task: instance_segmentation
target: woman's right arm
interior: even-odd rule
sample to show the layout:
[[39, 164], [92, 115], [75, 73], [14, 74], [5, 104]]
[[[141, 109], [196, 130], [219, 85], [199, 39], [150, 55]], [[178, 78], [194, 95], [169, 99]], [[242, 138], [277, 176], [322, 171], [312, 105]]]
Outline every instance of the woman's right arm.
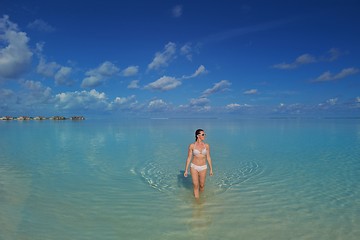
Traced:
[[188, 156], [186, 162], [185, 170], [184, 175], [186, 178], [188, 175], [188, 170], [190, 163], [192, 155], [192, 144], [190, 144], [188, 150]]

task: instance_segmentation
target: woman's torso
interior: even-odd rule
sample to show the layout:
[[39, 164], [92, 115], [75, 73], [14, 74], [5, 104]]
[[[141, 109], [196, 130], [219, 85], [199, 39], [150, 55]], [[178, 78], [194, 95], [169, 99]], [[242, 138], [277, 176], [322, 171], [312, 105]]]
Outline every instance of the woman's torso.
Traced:
[[199, 166], [207, 164], [206, 163], [206, 159], [207, 151], [208, 151], [205, 143], [201, 144], [198, 144], [194, 143], [193, 146], [192, 150], [193, 154], [193, 158], [192, 163]]

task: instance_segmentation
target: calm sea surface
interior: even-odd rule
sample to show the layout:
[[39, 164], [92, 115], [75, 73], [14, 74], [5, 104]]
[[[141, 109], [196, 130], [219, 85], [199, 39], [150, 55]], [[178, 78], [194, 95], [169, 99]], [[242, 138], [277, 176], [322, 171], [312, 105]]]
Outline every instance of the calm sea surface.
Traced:
[[[360, 239], [360, 119], [319, 119], [303, 120], [291, 119], [235, 120], [214, 119], [196, 120], [185, 119], [91, 120], [81, 121], [0, 121], [0, 239], [8, 240], [17, 239], [60, 239], [281, 239]], [[184, 178], [183, 174], [188, 146], [194, 139], [194, 131], [200, 127], [206, 131], [213, 161], [214, 177], [207, 177], [205, 192], [198, 203], [193, 199], [191, 177]]]

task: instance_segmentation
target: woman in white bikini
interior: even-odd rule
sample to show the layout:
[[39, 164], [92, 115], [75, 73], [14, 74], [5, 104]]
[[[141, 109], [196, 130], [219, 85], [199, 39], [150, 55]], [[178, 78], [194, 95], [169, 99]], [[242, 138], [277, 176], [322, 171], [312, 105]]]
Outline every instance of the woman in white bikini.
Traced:
[[190, 166], [190, 173], [192, 177], [194, 196], [195, 198], [199, 198], [199, 193], [204, 191], [207, 168], [206, 160], [207, 161], [210, 169], [210, 176], [214, 175], [213, 174], [212, 167], [212, 163], [210, 153], [210, 148], [209, 144], [204, 143], [203, 141], [206, 135], [202, 129], [198, 129], [195, 133], [195, 142], [190, 144], [188, 150], [188, 158], [187, 156], [185, 171], [184, 176], [186, 177], [188, 176], [189, 164]]

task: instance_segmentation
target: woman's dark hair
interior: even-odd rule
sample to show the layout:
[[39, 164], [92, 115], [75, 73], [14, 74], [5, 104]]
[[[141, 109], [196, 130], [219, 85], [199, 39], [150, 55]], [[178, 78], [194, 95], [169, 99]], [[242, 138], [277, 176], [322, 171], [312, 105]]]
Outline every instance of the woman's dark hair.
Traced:
[[197, 137], [200, 133], [201, 132], [205, 131], [202, 129], [197, 129], [195, 132], [195, 141], [197, 141]]

